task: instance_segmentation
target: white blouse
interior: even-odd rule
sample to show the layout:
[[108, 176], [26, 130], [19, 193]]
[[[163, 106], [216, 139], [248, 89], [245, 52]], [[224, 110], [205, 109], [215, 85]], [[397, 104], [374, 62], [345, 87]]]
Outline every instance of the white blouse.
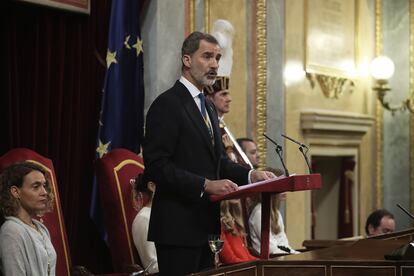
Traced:
[[[277, 235], [270, 231], [269, 236], [269, 254], [286, 254], [287, 252], [283, 250], [278, 247], [279, 246], [285, 247], [289, 249], [291, 254], [299, 253], [291, 248], [288, 241], [286, 234], [284, 230], [284, 225], [283, 221], [282, 216], [278, 209], [278, 223], [280, 227], [280, 231]], [[249, 228], [252, 245], [255, 250], [260, 253], [261, 245], [261, 203], [258, 203], [254, 208], [251, 213], [249, 219]]]
[[137, 249], [140, 258], [144, 268], [145, 268], [152, 263], [152, 264], [148, 269], [149, 273], [158, 273], [158, 267], [156, 251], [155, 246], [153, 242], [147, 240], [149, 222], [151, 211], [151, 207], [143, 207], [136, 216], [133, 222], [132, 227], [132, 232], [134, 243]]

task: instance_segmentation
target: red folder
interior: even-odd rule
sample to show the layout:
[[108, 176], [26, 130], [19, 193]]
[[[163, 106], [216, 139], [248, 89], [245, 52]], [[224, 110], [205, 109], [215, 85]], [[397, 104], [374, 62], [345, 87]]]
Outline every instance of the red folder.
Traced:
[[321, 174], [309, 174], [307, 175], [292, 175], [288, 177], [283, 176], [276, 178], [258, 182], [251, 184], [240, 186], [238, 190], [227, 194], [218, 196], [214, 195], [210, 196], [210, 200], [214, 202], [218, 201], [245, 197], [254, 193], [262, 193], [262, 199], [261, 242], [261, 259], [269, 259], [269, 241], [270, 219], [270, 195], [276, 193], [297, 191], [318, 189], [322, 187]]

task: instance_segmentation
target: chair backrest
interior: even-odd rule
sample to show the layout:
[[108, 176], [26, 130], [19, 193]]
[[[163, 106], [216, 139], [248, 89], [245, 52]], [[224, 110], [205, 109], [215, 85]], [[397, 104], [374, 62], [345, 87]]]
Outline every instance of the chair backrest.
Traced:
[[41, 219], [50, 232], [52, 242], [57, 254], [56, 275], [70, 275], [71, 261], [66, 232], [61, 206], [55, 172], [52, 161], [49, 159], [29, 149], [23, 148], [17, 148], [11, 150], [2, 156], [0, 158], [0, 171], [1, 171], [13, 163], [24, 161], [30, 161], [41, 165], [49, 174], [51, 181], [52, 188], [55, 198], [53, 211], [44, 215]]
[[133, 221], [137, 213], [133, 205], [132, 192], [133, 187], [130, 183], [130, 179], [134, 178], [144, 170], [143, 159], [136, 154], [126, 149], [114, 149], [96, 161], [95, 166], [104, 221], [108, 237], [108, 241], [112, 257], [113, 267], [115, 271], [123, 271], [126, 265], [135, 264], [141, 264], [140, 260], [133, 241], [131, 230]]

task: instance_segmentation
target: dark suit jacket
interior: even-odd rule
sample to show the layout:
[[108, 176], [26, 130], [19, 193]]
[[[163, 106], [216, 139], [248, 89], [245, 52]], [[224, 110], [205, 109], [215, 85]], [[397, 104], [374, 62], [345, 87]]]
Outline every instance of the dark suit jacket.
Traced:
[[214, 138], [214, 147], [211, 141], [210, 136], [201, 114], [193, 98], [187, 89], [181, 82], [177, 81], [173, 87], [162, 94], [154, 101], [148, 112], [146, 120], [146, 131], [143, 152], [146, 173], [150, 175], [157, 185], [152, 207], [149, 229], [148, 239], [161, 244], [183, 246], [199, 246], [206, 243], [209, 234], [220, 234], [220, 220], [219, 203], [210, 203], [207, 193], [200, 197], [206, 177], [211, 180], [222, 179], [230, 179], [239, 185], [247, 183], [249, 170], [232, 162], [223, 154], [221, 136], [218, 125], [217, 114], [212, 104], [207, 101], [207, 110], [213, 126]]

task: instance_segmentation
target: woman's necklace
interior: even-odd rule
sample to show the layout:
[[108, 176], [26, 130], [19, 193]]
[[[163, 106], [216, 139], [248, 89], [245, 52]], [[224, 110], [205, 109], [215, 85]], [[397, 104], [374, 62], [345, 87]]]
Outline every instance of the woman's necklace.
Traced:
[[46, 240], [44, 235], [35, 223], [31, 220], [31, 224], [26, 222], [22, 220], [21, 221], [32, 228], [36, 230], [36, 232], [40, 234], [42, 238], [43, 243], [42, 243], [44, 248], [46, 252], [47, 258], [47, 275], [50, 276], [51, 269], [51, 265], [49, 252], [47, 248]]

